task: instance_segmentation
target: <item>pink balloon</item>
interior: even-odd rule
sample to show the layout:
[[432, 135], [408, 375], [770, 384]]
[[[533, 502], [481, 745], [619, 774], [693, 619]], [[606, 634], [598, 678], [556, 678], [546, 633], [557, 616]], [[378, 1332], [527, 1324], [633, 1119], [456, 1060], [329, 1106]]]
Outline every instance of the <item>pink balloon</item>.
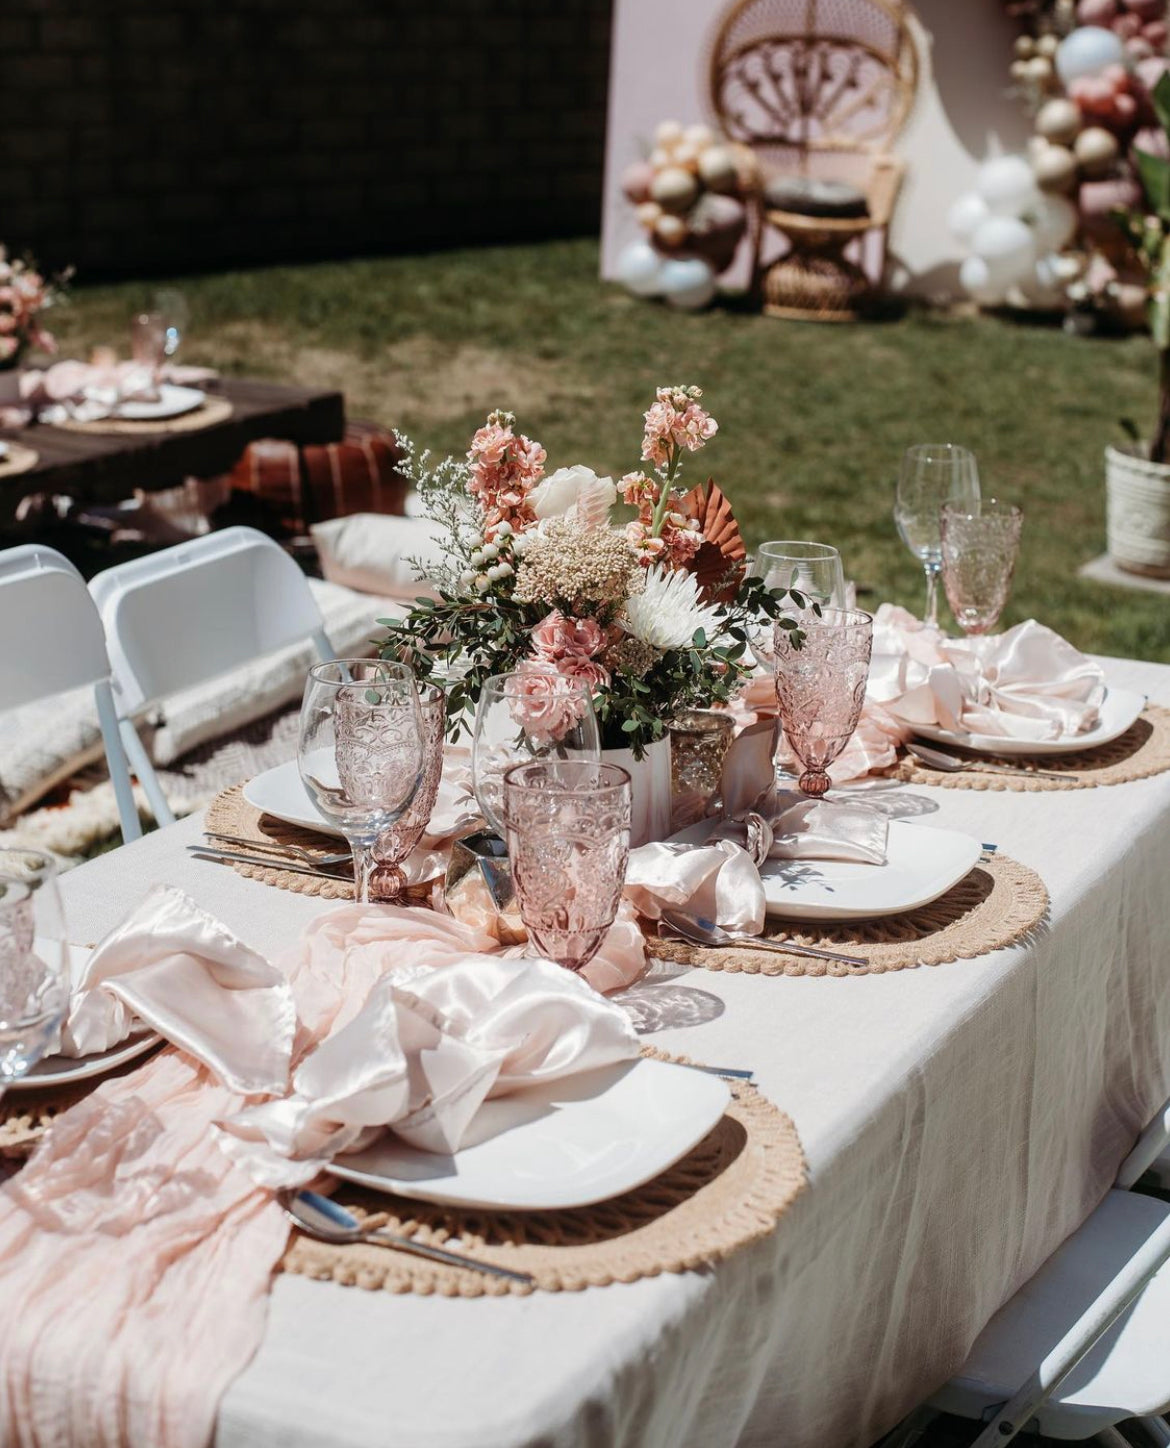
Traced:
[[1157, 49], [1164, 46], [1170, 36], [1170, 28], [1164, 20], [1158, 20], [1146, 24], [1142, 32], [1142, 37]]
[[1128, 125], [1137, 117], [1137, 102], [1133, 96], [1127, 93], [1116, 95], [1114, 102], [1114, 114], [1117, 121], [1124, 125]]
[[1165, 0], [1126, 0], [1126, 9], [1144, 21], [1160, 20], [1164, 15], [1166, 7]]
[[1152, 90], [1160, 78], [1170, 67], [1170, 59], [1164, 56], [1157, 55], [1138, 62], [1137, 69], [1137, 74], [1143, 86], [1148, 90]]
[[1116, 18], [1109, 27], [1117, 35], [1125, 41], [1134, 38], [1142, 31], [1142, 21], [1136, 14], [1124, 14]]
[[654, 176], [654, 168], [646, 161], [635, 161], [623, 172], [621, 184], [624, 194], [631, 203], [638, 204], [649, 199], [650, 185]]
[[1132, 143], [1135, 148], [1170, 161], [1170, 140], [1160, 126], [1149, 126], [1141, 128], [1135, 135]]
[[1076, 11], [1078, 23], [1083, 26], [1108, 27], [1117, 14], [1116, 0], [1080, 0]]

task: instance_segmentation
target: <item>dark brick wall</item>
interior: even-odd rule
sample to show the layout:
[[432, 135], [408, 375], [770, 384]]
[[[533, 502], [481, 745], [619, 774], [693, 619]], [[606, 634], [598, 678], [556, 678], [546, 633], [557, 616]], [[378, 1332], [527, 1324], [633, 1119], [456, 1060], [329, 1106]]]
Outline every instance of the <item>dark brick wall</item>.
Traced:
[[74, 261], [85, 277], [169, 271], [580, 233], [597, 230], [600, 214], [611, 0], [216, 0], [0, 0], [0, 238], [17, 250], [31, 249], [52, 268]]

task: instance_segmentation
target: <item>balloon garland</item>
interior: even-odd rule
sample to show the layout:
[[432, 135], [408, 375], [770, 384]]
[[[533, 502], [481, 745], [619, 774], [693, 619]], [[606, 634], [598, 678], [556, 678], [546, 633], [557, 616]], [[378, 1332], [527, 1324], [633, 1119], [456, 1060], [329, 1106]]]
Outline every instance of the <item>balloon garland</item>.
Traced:
[[629, 166], [621, 178], [623, 190], [645, 235], [629, 243], [618, 258], [617, 277], [636, 296], [664, 298], [671, 306], [693, 311], [706, 307], [716, 294], [718, 276], [730, 266], [747, 227], [747, 201], [760, 182], [757, 160], [748, 147], [722, 140], [708, 126], [665, 121], [657, 127], [648, 157]]
[[1144, 204], [1134, 156], [1138, 150], [1168, 155], [1165, 133], [1157, 126], [1150, 92], [1168, 67], [1168, 0], [1004, 0], [1008, 9], [1025, 27], [1016, 42], [1011, 74], [1033, 117], [1034, 131], [1025, 156], [993, 157], [979, 171], [975, 190], [955, 201], [948, 218], [953, 234], [970, 250], [960, 269], [960, 284], [979, 305], [1010, 305], [1068, 310], [1092, 323], [1101, 317], [1126, 325], [1141, 325], [1146, 295], [1143, 273], [1114, 214]]

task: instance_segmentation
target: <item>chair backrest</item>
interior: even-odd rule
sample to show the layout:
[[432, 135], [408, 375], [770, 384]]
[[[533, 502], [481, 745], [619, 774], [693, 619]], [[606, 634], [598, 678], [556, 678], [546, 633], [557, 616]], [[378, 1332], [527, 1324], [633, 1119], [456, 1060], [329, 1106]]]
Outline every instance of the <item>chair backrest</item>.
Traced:
[[164, 696], [208, 680], [290, 644], [313, 639], [323, 657], [331, 656], [321, 614], [303, 573], [276, 542], [252, 528], [236, 527], [186, 542], [102, 572], [89, 585], [104, 624], [120, 712], [124, 715]]
[[0, 709], [13, 708], [109, 678], [111, 669], [99, 614], [78, 569], [56, 550], [36, 544], [19, 546], [0, 552]]
[[882, 152], [890, 146], [910, 114], [918, 84], [918, 56], [903, 0], [735, 0], [718, 25], [712, 45], [709, 72], [710, 103], [721, 128], [729, 138], [749, 144], [775, 165], [808, 167], [811, 152]]

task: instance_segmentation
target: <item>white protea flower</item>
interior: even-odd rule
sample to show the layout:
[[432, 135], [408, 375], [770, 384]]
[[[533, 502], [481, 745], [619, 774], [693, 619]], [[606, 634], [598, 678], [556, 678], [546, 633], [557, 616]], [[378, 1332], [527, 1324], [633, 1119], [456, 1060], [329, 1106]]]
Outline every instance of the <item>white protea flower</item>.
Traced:
[[720, 631], [721, 621], [718, 609], [705, 605], [700, 601], [697, 578], [687, 571], [668, 571], [656, 566], [647, 571], [642, 591], [628, 598], [625, 611], [625, 624], [629, 633], [639, 640], [661, 650], [677, 649], [689, 646], [696, 631], [703, 628], [710, 643]]

